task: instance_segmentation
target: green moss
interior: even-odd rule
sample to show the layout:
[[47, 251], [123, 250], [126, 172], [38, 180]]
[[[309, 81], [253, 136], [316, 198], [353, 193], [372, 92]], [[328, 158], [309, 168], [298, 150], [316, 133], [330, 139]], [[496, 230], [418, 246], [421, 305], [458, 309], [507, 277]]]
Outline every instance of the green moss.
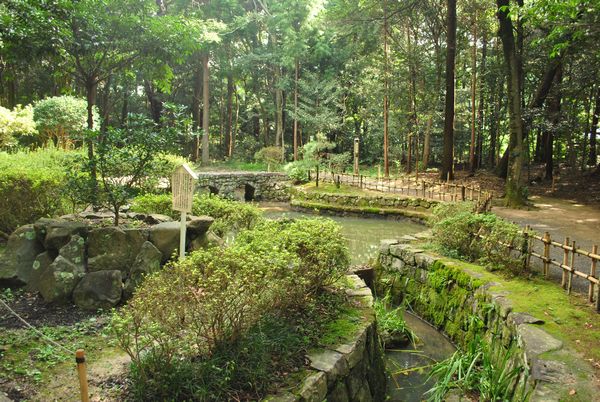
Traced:
[[292, 206], [294, 206], [318, 211], [325, 210], [337, 212], [346, 212], [362, 214], [393, 215], [398, 215], [426, 220], [429, 214], [425, 212], [393, 208], [368, 207], [352, 206], [343, 205], [319, 202], [294, 199], [290, 202]]
[[323, 330], [323, 334], [317, 343], [322, 346], [328, 346], [337, 345], [352, 338], [359, 328], [365, 317], [363, 315], [361, 310], [354, 308], [347, 308], [342, 312], [338, 318], [326, 324]]

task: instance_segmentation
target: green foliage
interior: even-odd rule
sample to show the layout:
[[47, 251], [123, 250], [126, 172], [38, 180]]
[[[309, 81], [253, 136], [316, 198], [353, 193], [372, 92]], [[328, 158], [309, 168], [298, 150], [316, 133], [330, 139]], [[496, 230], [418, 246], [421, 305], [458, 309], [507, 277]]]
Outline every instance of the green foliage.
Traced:
[[377, 320], [378, 329], [380, 336], [384, 339], [392, 337], [403, 337], [413, 344], [416, 342], [417, 338], [413, 331], [407, 326], [403, 316], [404, 310], [404, 306], [392, 307], [391, 294], [389, 291], [385, 297], [376, 299], [374, 303], [374, 308]]
[[[319, 295], [317, 291], [334, 282], [348, 267], [347, 250], [339, 236], [339, 230], [332, 221], [307, 220], [296, 222], [285, 221], [260, 224], [257, 228], [242, 232], [230, 247], [204, 250], [193, 253], [183, 262], [176, 263], [146, 279], [127, 306], [115, 313], [111, 324], [121, 346], [132, 358], [132, 378], [137, 399], [158, 398], [177, 395], [177, 399], [222, 400], [239, 391], [262, 394], [273, 377], [275, 368], [301, 358], [303, 349], [314, 334], [306, 331], [317, 324], [304, 325], [297, 319], [306, 311], [313, 313]], [[339, 252], [335, 258], [322, 258], [333, 248]], [[317, 259], [324, 262], [311, 269]], [[312, 314], [312, 323], [319, 316]]]
[[254, 159], [259, 162], [265, 163], [269, 166], [276, 166], [280, 164], [282, 160], [283, 155], [281, 147], [272, 146], [270, 147], [265, 147], [255, 153]]
[[512, 400], [512, 394], [514, 390], [514, 385], [523, 369], [519, 366], [515, 366], [511, 359], [515, 352], [514, 347], [506, 350], [499, 345], [495, 346], [477, 337], [467, 345], [466, 351], [457, 351], [448, 359], [438, 363], [433, 367], [430, 373], [430, 379], [434, 379], [436, 383], [428, 392], [430, 401], [443, 401], [447, 393], [453, 389], [457, 389], [463, 394], [475, 392], [479, 395], [479, 399], [485, 401], [503, 401]]
[[12, 111], [0, 106], [0, 149], [3, 148], [12, 146], [18, 142], [28, 142], [26, 141], [18, 141], [24, 138], [35, 136], [37, 132], [33, 118], [33, 110], [31, 106], [23, 107], [19, 106], [15, 107]]
[[[262, 213], [255, 205], [228, 200], [217, 196], [206, 194], [194, 196], [192, 212], [195, 216], [206, 215], [213, 217], [215, 221], [210, 229], [220, 236], [224, 236], [230, 232], [236, 232], [253, 227], [262, 220]], [[144, 194], [134, 198], [131, 203], [131, 211], [149, 214], [156, 213], [170, 216], [175, 219], [179, 219], [179, 213], [172, 210], [172, 198], [171, 194]]]
[[491, 270], [501, 269], [514, 273], [520, 273], [522, 269], [522, 256], [517, 255], [526, 247], [524, 237], [518, 226], [507, 222], [491, 213], [479, 214], [469, 212], [467, 206], [461, 207], [456, 204], [436, 206], [432, 220], [435, 243], [441, 247], [442, 251], [450, 257], [459, 258], [465, 258], [470, 261], [478, 261]]
[[73, 152], [66, 153], [51, 149], [32, 152], [20, 152], [12, 154], [0, 153], [0, 231], [10, 233], [19, 226], [33, 222], [42, 217], [48, 217], [63, 214], [68, 206], [68, 199], [65, 189], [65, 171], [73, 169], [75, 160], [80, 154]]
[[[65, 95], [63, 96], [46, 98], [36, 103], [33, 110], [33, 118], [40, 136], [39, 141], [43, 144], [53, 141], [55, 145], [65, 148], [69, 147], [73, 142], [82, 143], [84, 132], [87, 126], [87, 103], [85, 99]], [[99, 121], [97, 110], [94, 110], [94, 121]]]
[[344, 153], [336, 154], [329, 154], [328, 160], [332, 170], [338, 173], [343, 173], [349, 165], [353, 156], [348, 152]]

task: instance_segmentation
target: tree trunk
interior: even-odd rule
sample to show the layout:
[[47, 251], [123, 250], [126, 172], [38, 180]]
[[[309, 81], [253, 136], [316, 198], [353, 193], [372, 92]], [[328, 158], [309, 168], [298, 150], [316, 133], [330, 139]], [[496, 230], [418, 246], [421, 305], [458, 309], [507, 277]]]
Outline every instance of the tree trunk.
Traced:
[[496, 0], [498, 8], [497, 15], [499, 22], [499, 35], [502, 41], [507, 78], [509, 116], [510, 126], [508, 169], [506, 183], [506, 205], [512, 207], [523, 205], [525, 201], [523, 188], [521, 182], [521, 174], [523, 163], [523, 145], [524, 131], [521, 106], [520, 75], [520, 67], [513, 32], [513, 25], [509, 15], [509, 0]]
[[294, 92], [294, 110], [293, 133], [293, 157], [294, 161], [298, 161], [298, 120], [297, 116], [298, 110], [298, 91], [299, 69], [299, 61], [300, 60], [296, 59], [295, 64], [295, 69]]
[[488, 46], [487, 32], [484, 30], [482, 39], [483, 43], [482, 51], [481, 66], [480, 70], [482, 79], [480, 81], [478, 115], [478, 131], [477, 136], [476, 161], [477, 168], [481, 168], [483, 164], [483, 136], [485, 120], [485, 115], [484, 111], [486, 107], [485, 102], [485, 96], [488, 87], [485, 80], [487, 63], [487, 44]]
[[202, 58], [203, 68], [203, 100], [202, 143], [202, 164], [209, 164], [209, 118], [210, 120], [209, 97], [210, 94], [209, 89], [209, 57], [208, 53], [205, 53]]
[[[202, 109], [201, 105], [202, 93], [202, 83], [203, 79], [202, 76], [203, 72], [202, 63], [202, 58], [197, 55], [196, 67], [193, 74], [193, 86], [192, 109], [193, 127], [196, 132], [202, 127]], [[200, 136], [196, 134], [194, 141], [194, 145], [193, 160], [197, 162], [200, 157], [199, 153], [200, 149]]]
[[430, 153], [430, 140], [431, 132], [433, 121], [433, 117], [430, 115], [427, 120], [425, 133], [424, 140], [423, 151], [422, 168], [424, 172], [427, 168], [429, 163]]
[[149, 106], [151, 116], [153, 120], [156, 124], [160, 123], [163, 106], [160, 96], [159, 92], [156, 90], [151, 82], [147, 80], [144, 80], [144, 86]]
[[442, 181], [448, 178], [453, 179], [454, 124], [454, 106], [455, 90], [454, 86], [455, 74], [456, 40], [456, 0], [447, 0], [447, 43], [446, 66], [446, 84], [445, 107], [443, 153], [441, 175]]
[[600, 114], [600, 87], [596, 90], [595, 99], [595, 104], [590, 133], [590, 137], [589, 144], [590, 148], [589, 153], [588, 164], [592, 166], [596, 166], [597, 162], [597, 136]]
[[544, 146], [544, 156], [546, 164], [545, 167], [545, 180], [552, 180], [553, 176], [554, 162], [553, 152], [555, 131], [560, 121], [561, 105], [561, 89], [560, 87], [562, 79], [562, 68], [557, 73], [555, 79], [556, 81], [554, 94], [548, 99], [548, 118], [551, 123], [552, 128], [547, 131]]
[[475, 20], [473, 26], [473, 42], [471, 60], [472, 65], [471, 80], [471, 139], [469, 153], [469, 162], [470, 172], [474, 172], [476, 168], [475, 150], [476, 146], [476, 108], [477, 74], [476, 67], [477, 69], [477, 42], [478, 38], [477, 25], [477, 13], [475, 13]]
[[384, 24], [383, 28], [384, 54], [384, 88], [383, 111], [383, 126], [384, 134], [383, 132], [384, 140], [383, 148], [384, 166], [384, 176], [389, 178], [389, 167], [388, 150], [389, 146], [388, 137], [389, 106], [388, 91], [389, 87], [388, 76], [388, 44], [387, 40], [388, 34], [387, 0], [384, 0]]
[[226, 155], [230, 158], [231, 157], [232, 145], [231, 147], [232, 139], [233, 107], [234, 86], [232, 73], [227, 73], [227, 92], [225, 126], [225, 142], [227, 149]]
[[[90, 166], [90, 179], [92, 188], [91, 201], [95, 210], [99, 207], [99, 189], [97, 177], [97, 168], [94, 151], [94, 143], [91, 138], [87, 140], [87, 153]], [[94, 120], [93, 113], [96, 103], [98, 82], [96, 77], [89, 77], [85, 84], [86, 88], [87, 108], [87, 129], [91, 132], [94, 128]]]

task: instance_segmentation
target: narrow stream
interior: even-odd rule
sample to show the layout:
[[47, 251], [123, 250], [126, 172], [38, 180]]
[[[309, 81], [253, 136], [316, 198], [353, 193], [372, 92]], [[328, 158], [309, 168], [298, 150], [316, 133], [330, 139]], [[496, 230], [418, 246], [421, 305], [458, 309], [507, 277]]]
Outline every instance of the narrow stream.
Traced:
[[[404, 317], [408, 327], [413, 331], [419, 340], [414, 345], [410, 345], [401, 350], [387, 350], [385, 358], [388, 375], [388, 401], [418, 402], [426, 399], [425, 393], [432, 385], [426, 381], [431, 365], [448, 357], [454, 352], [455, 348], [447, 338], [430, 325], [413, 314], [405, 313]], [[342, 234], [348, 240], [352, 264], [357, 265], [365, 264], [375, 257], [382, 239], [398, 238], [404, 235], [417, 233], [424, 230], [423, 226], [408, 220], [397, 220], [372, 218], [327, 216], [340, 224], [342, 228]], [[280, 218], [312, 217], [316, 215], [292, 211], [287, 204], [260, 204], [267, 218], [275, 219]]]

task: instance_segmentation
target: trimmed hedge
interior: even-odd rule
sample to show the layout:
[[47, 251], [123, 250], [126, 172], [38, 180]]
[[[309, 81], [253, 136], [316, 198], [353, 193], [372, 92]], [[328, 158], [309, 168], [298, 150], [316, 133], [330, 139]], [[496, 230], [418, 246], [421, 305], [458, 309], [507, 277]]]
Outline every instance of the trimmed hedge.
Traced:
[[0, 153], [0, 231], [10, 233], [20, 226], [26, 224], [31, 223], [42, 217], [56, 216], [65, 213], [69, 205], [64, 189], [65, 185], [65, 170], [72, 164], [77, 153], [47, 149], [34, 152], [19, 152], [14, 154]]

